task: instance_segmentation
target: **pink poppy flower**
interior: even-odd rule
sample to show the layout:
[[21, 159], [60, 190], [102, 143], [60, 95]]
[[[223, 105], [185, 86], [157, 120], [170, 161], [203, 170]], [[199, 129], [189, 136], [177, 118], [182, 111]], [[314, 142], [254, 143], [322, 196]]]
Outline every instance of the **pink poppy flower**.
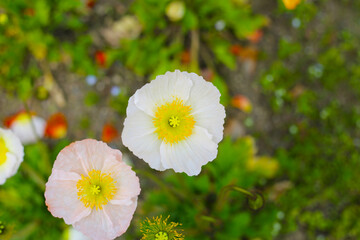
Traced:
[[113, 239], [123, 234], [128, 228], [137, 204], [137, 199], [140, 192], [139, 180], [134, 171], [122, 161], [122, 155], [120, 151], [111, 148], [103, 142], [90, 139], [75, 142], [64, 148], [58, 155], [53, 167], [52, 173], [46, 185], [45, 197], [48, 210], [56, 217], [63, 218], [66, 224], [70, 224], [76, 229], [92, 239], [101, 240]]

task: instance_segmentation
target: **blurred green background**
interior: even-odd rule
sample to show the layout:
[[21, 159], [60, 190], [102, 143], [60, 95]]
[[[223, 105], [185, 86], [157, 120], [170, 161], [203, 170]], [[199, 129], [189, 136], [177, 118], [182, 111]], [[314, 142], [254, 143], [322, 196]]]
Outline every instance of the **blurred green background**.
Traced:
[[[218, 157], [204, 167], [200, 175], [195, 177], [175, 173], [171, 170], [160, 172], [150, 169], [148, 165], [134, 156], [122, 145], [120, 137], [108, 140], [110, 146], [120, 149], [129, 163], [133, 165], [140, 179], [142, 189], [137, 210], [129, 229], [120, 239], [141, 239], [140, 224], [146, 217], [171, 215], [169, 220], [182, 223], [185, 239], [253, 240], [280, 239], [288, 240], [317, 239], [360, 239], [360, 2], [349, 0], [304, 0], [292, 10], [286, 8], [282, 0], [185, 0], [181, 1], [161, 0], [31, 0], [0, 0], [0, 116], [1, 120], [23, 109], [34, 111], [46, 120], [52, 113], [61, 112], [65, 115], [68, 123], [67, 137], [60, 139], [42, 139], [25, 147], [25, 158], [17, 174], [0, 187], [0, 219], [8, 229], [7, 234], [0, 234], [0, 239], [69, 239], [68, 227], [61, 219], [53, 218], [44, 205], [44, 186], [58, 152], [72, 141], [88, 138], [104, 139], [103, 126], [110, 123], [120, 134], [128, 98], [140, 87], [157, 75], [177, 69], [198, 73], [219, 88], [227, 114], [224, 139], [219, 145]], [[266, 201], [262, 208], [255, 210], [247, 196], [235, 190], [234, 186], [261, 194]]]

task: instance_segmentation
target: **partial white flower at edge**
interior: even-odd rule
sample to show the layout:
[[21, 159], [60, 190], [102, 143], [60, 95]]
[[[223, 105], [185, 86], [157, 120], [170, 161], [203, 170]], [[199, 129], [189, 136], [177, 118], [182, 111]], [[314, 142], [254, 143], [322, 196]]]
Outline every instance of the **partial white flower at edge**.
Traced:
[[27, 144], [35, 143], [39, 139], [43, 138], [44, 136], [44, 132], [46, 125], [46, 121], [42, 118], [32, 114], [26, 113], [28, 112], [21, 112], [11, 117], [12, 119], [8, 126], [19, 138], [22, 144], [26, 145]]
[[7, 178], [11, 177], [11, 176], [15, 175], [20, 165], [23, 160], [24, 154], [24, 149], [19, 139], [11, 130], [7, 130], [0, 128], [0, 185], [4, 184]]
[[71, 226], [68, 230], [68, 236], [67, 240], [91, 240], [83, 234], [72, 227]]
[[127, 116], [124, 122], [124, 128], [122, 134], [123, 144], [129, 148], [134, 154], [149, 164], [152, 168], [162, 171], [166, 169], [174, 169], [175, 172], [184, 172], [190, 176], [199, 174], [202, 166], [215, 159], [217, 155], [218, 143], [223, 139], [223, 127], [225, 115], [225, 109], [220, 103], [220, 93], [216, 87], [211, 83], [206, 81], [195, 73], [181, 72], [177, 70], [174, 72], [168, 72], [163, 75], [157, 76], [156, 79], [147, 84], [137, 91], [129, 100], [127, 111]]

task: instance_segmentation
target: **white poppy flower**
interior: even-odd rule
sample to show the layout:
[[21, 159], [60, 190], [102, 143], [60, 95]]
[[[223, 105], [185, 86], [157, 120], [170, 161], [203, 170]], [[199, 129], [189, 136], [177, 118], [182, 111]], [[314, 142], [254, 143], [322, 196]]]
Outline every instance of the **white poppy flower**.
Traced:
[[157, 76], [156, 79], [147, 84], [140, 89], [129, 99], [122, 137], [123, 143], [137, 156], [141, 158], [153, 168], [159, 170], [172, 169], [176, 172], [184, 172], [190, 176], [199, 174], [202, 166], [213, 160], [217, 155], [217, 149], [218, 143], [223, 139], [223, 127], [225, 115], [224, 107], [219, 103], [220, 97], [220, 93], [216, 87], [211, 83], [206, 81], [201, 77], [194, 73], [181, 72], [177, 70], [174, 72], [168, 72], [164, 75]]
[[39, 139], [43, 138], [45, 130], [46, 125], [46, 121], [42, 118], [37, 116], [32, 113], [28, 113], [22, 110], [21, 112], [9, 117], [5, 121], [5, 125], [13, 131], [19, 138], [22, 144], [26, 144], [35, 143]]
[[23, 160], [24, 154], [24, 149], [19, 139], [11, 130], [7, 130], [0, 128], [0, 185], [5, 183], [6, 179], [14, 175], [17, 171], [20, 165]]

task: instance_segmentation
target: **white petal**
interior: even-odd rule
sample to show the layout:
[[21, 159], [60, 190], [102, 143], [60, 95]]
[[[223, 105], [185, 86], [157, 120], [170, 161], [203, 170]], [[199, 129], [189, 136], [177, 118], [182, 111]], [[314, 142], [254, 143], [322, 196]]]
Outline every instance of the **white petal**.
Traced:
[[44, 132], [46, 125], [46, 121], [40, 117], [36, 116], [32, 116], [32, 118], [31, 118], [34, 125], [35, 131], [38, 138], [43, 138], [44, 136], [45, 130]]
[[9, 152], [7, 153], [6, 154], [6, 161], [2, 164], [0, 166], [0, 185], [4, 184], [7, 178], [11, 177], [12, 176], [16, 173], [20, 163], [17, 159], [15, 155]]
[[8, 163], [9, 159], [13, 159], [15, 163], [10, 165], [8, 165], [9, 171], [11, 172], [9, 176], [9, 177], [15, 175], [17, 172], [22, 161], [19, 160], [16, 155], [10, 152], [9, 152], [6, 154], [7, 160], [6, 160]]
[[43, 137], [44, 135], [44, 131], [46, 124], [45, 120], [41, 118], [36, 116], [31, 116], [31, 120], [23, 122], [24, 121], [15, 121], [11, 126], [11, 130], [19, 137], [20, 141], [24, 144], [28, 144], [37, 142], [38, 139]]
[[193, 73], [187, 73], [188, 77], [192, 80], [194, 84], [191, 90], [190, 96], [187, 102], [192, 108], [192, 113], [196, 122], [195, 124], [208, 130], [208, 131], [213, 137], [214, 142], [218, 143], [222, 140], [223, 136], [223, 127], [225, 115], [225, 110], [223, 106], [219, 103], [220, 97], [220, 93], [218, 89], [211, 83], [206, 81], [201, 77]]
[[4, 139], [5, 143], [7, 149], [16, 156], [19, 162], [21, 162], [23, 161], [24, 153], [24, 148], [21, 143], [19, 138], [10, 130], [2, 129], [0, 127], [0, 137], [2, 137]]
[[91, 211], [91, 208], [86, 208], [82, 202], [78, 198], [76, 185], [79, 179], [81, 178], [79, 174], [72, 172], [67, 172], [60, 170], [53, 169], [52, 173], [46, 185], [45, 198], [45, 202], [53, 216], [63, 218], [66, 224], [72, 224], [89, 215]]
[[74, 228], [80, 231], [87, 236], [92, 239], [97, 240], [111, 240], [119, 236], [124, 233], [127, 229], [129, 225], [137, 205], [137, 198], [134, 198], [132, 204], [129, 206], [123, 207], [125, 206], [114, 205], [108, 204], [104, 206], [102, 210], [93, 210], [90, 215], [86, 217], [80, 221], [73, 224]]
[[128, 105], [126, 111], [126, 115], [128, 116], [132, 115], [132, 114], [137, 112], [139, 110], [136, 106], [134, 102], [134, 96], [135, 95], [131, 96], [128, 102]]
[[217, 144], [215, 144], [211, 138], [212, 136], [204, 129], [200, 127], [195, 126], [194, 129], [193, 134], [188, 138], [175, 144], [167, 144], [164, 142], [162, 143], [160, 148], [161, 156], [161, 160], [165, 168], [172, 168], [176, 172], [184, 172], [190, 176], [197, 175], [200, 173], [202, 166], [216, 158], [217, 152]]
[[151, 166], [149, 167], [159, 170], [164, 170], [164, 169], [160, 161], [160, 146], [161, 142], [158, 138], [155, 132], [155, 128], [152, 122], [152, 117], [151, 117], [135, 107], [135, 106], [131, 106], [129, 101], [128, 110], [130, 106], [132, 109], [128, 111], [132, 114], [127, 116], [124, 122], [124, 126], [122, 134], [122, 138], [123, 144], [131, 150], [137, 157], [141, 158]]
[[189, 98], [190, 90], [193, 84], [193, 83], [188, 77], [178, 70], [174, 72], [166, 72], [165, 75], [160, 75], [156, 77], [156, 79], [145, 85], [134, 94], [134, 102], [137, 107], [149, 115], [153, 117], [158, 106], [160, 106], [168, 102], [172, 102], [175, 98], [179, 98], [185, 101]]

